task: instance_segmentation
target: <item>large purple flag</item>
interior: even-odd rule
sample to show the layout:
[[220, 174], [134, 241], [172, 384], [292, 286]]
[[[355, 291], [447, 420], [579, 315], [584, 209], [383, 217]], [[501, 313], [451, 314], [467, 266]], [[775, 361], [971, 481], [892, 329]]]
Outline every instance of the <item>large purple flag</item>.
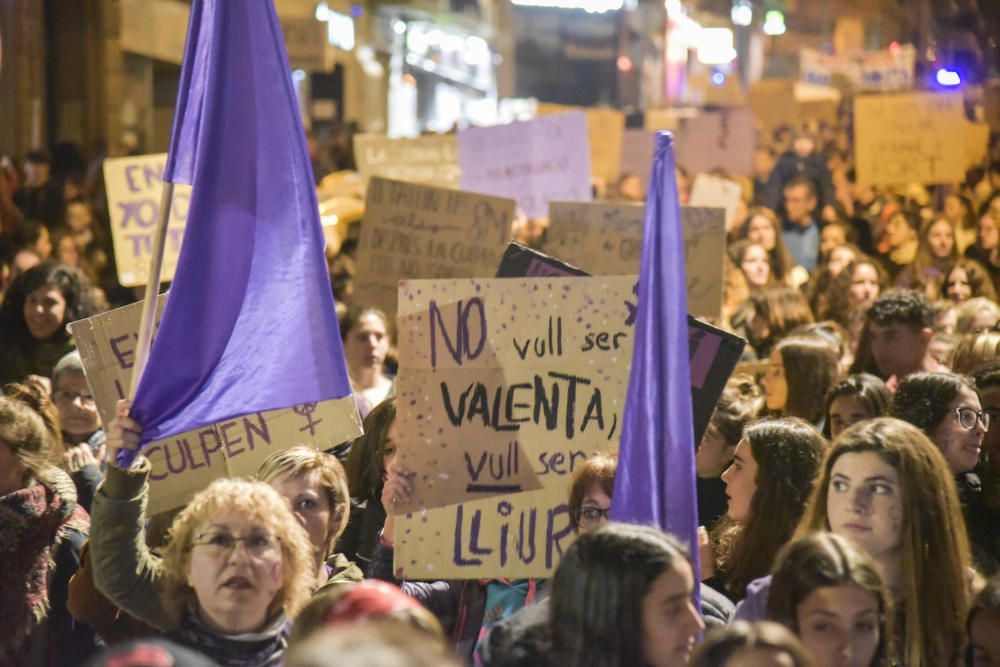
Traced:
[[148, 442], [248, 413], [349, 396], [350, 390], [324, 254], [324, 244], [311, 168], [279, 22], [271, 0], [193, 0], [183, 68], [165, 180], [193, 185], [188, 219], [175, 277], [147, 366], [135, 398], [132, 414], [143, 426], [143, 440]]
[[697, 512], [688, 334], [684, 241], [676, 180], [672, 133], [660, 131], [657, 135], [653, 166], [646, 206], [632, 364], [625, 406], [611, 516], [616, 521], [655, 525], [688, 543], [692, 550], [696, 581], [700, 580], [697, 555]]

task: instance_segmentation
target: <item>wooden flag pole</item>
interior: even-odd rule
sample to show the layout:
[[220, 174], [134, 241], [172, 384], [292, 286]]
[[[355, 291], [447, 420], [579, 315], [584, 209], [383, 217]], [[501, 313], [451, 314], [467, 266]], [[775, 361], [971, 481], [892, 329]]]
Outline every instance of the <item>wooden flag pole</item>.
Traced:
[[174, 189], [173, 183], [164, 180], [158, 219], [154, 234], [149, 273], [147, 279], [134, 365], [128, 396], [130, 402], [134, 398], [148, 360], [155, 323], [164, 251]]

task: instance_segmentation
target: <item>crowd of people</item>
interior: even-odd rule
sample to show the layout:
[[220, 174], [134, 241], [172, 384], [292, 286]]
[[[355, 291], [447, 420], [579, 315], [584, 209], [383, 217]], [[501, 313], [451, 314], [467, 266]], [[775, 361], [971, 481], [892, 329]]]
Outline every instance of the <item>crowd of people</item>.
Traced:
[[[400, 442], [395, 399], [394, 318], [354, 298], [356, 243], [350, 240], [327, 254], [348, 373], [364, 423], [364, 436], [322, 451], [292, 443], [266, 460], [252, 478], [218, 478], [181, 508], [148, 517], [150, 463], [140, 455], [126, 468], [116, 453], [139, 448], [142, 429], [121, 400], [111, 423], [103, 424], [67, 324], [137, 299], [117, 282], [98, 151], [89, 163], [70, 143], [0, 163], [0, 606], [0, 665], [450, 666], [570, 666], [981, 667], [1000, 664], [1000, 142], [958, 184], [885, 188], [856, 183], [848, 127], [813, 123], [760, 135], [753, 180], [712, 172], [742, 184], [745, 198], [728, 229], [723, 312], [712, 322], [747, 339], [745, 358], [721, 395], [695, 457], [700, 541], [687, 545], [656, 528], [609, 522], [617, 464], [615, 452], [597, 452], [576, 467], [566, 495], [574, 538], [550, 579], [403, 580], [393, 571], [395, 505], [410, 500], [414, 476], [395, 461]], [[514, 239], [544, 249], [546, 221], [520, 219], [511, 227]], [[643, 184], [630, 174], [597, 194], [608, 199], [643, 200]], [[693, 175], [677, 168], [681, 204], [688, 199]], [[312, 141], [310, 157], [319, 172], [329, 163]]]

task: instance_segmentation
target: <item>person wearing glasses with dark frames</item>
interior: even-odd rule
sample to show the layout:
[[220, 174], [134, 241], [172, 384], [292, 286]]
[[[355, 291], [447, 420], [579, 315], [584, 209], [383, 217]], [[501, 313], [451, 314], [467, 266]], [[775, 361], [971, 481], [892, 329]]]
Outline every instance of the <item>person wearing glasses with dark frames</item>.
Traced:
[[985, 573], [995, 572], [1000, 561], [1000, 553], [995, 536], [1000, 534], [1000, 515], [990, 509], [983, 493], [981, 479], [975, 471], [979, 462], [985, 436], [993, 423], [991, 417], [992, 412], [984, 411], [979, 391], [969, 377], [950, 373], [933, 373], [919, 372], [906, 377], [900, 384], [889, 409], [889, 415], [907, 421], [923, 431], [942, 453], [955, 479], [976, 567]]

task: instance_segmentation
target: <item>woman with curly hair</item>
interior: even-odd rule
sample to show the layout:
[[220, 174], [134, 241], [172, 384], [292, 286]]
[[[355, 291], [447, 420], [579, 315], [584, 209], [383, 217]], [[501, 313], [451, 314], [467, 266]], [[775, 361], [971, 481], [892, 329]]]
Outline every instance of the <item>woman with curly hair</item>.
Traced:
[[30, 269], [18, 277], [8, 291], [0, 309], [0, 384], [23, 381], [31, 375], [49, 378], [57, 361], [74, 348], [73, 341], [65, 326], [73, 321], [91, 316], [97, 312], [91, 288], [73, 269], [47, 261]]
[[997, 301], [997, 294], [992, 281], [985, 267], [974, 259], [960, 258], [949, 267], [945, 275], [941, 296], [957, 303], [961, 303], [971, 298], [984, 297], [993, 301]]

